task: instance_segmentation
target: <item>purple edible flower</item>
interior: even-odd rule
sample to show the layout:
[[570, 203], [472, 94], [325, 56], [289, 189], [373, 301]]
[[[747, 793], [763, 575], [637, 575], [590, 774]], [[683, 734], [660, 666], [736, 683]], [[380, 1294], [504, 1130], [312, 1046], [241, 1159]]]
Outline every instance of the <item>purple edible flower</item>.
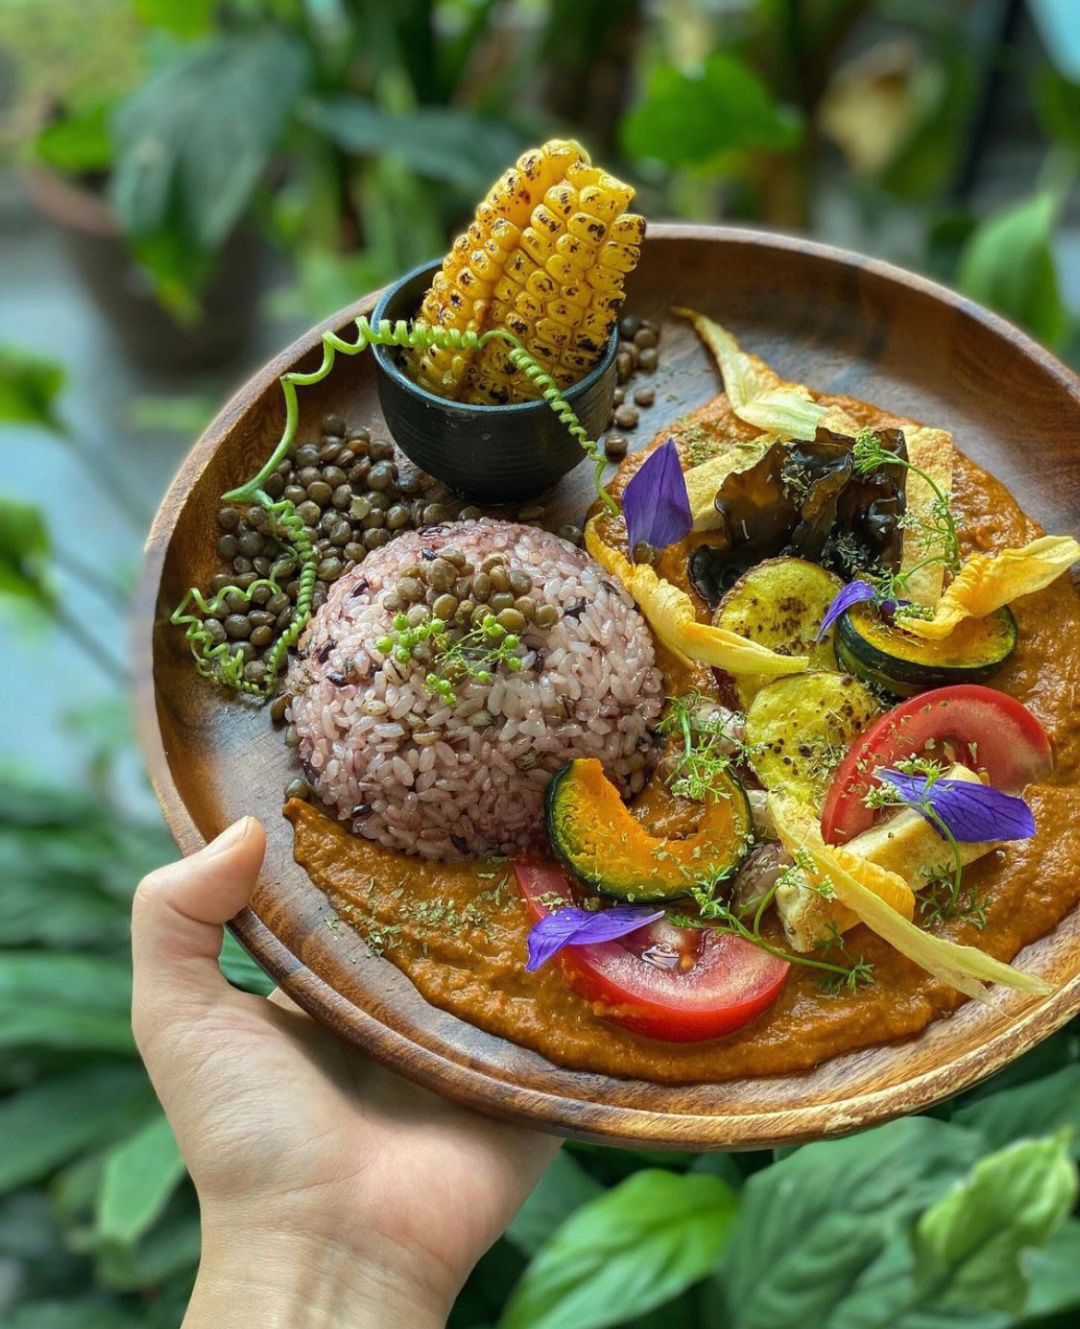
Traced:
[[874, 587], [864, 580], [856, 580], [843, 587], [834, 599], [824, 615], [815, 640], [820, 641], [831, 626], [848, 608], [857, 603], [873, 599], [875, 594]]
[[622, 496], [622, 507], [627, 527], [629, 548], [632, 552], [640, 541], [658, 550], [681, 539], [692, 529], [693, 519], [685, 480], [674, 441], [670, 438], [649, 456], [627, 485]]
[[545, 916], [532, 927], [528, 936], [528, 961], [526, 968], [530, 971], [536, 970], [563, 948], [570, 945], [587, 945], [613, 941], [664, 917], [664, 910], [654, 910], [644, 906], [632, 907], [617, 906], [601, 911], [589, 911], [573, 906], [567, 906]]
[[1030, 809], [1023, 799], [980, 783], [951, 779], [928, 781], [926, 777], [909, 775], [893, 769], [878, 769], [874, 775], [898, 791], [906, 803], [926, 815], [920, 804], [928, 804], [957, 841], [971, 843], [1025, 839], [1035, 835], [1035, 822]]

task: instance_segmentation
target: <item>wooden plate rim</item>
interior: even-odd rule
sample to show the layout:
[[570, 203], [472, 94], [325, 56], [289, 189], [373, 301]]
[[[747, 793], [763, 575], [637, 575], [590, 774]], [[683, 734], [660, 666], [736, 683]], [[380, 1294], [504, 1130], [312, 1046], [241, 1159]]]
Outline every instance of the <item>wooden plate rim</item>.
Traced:
[[[904, 1081], [828, 1103], [731, 1113], [676, 1113], [607, 1104], [566, 1094], [526, 1089], [411, 1041], [352, 1003], [308, 969], [252, 911], [245, 909], [228, 925], [241, 942], [298, 1005], [385, 1064], [427, 1088], [471, 1108], [532, 1127], [604, 1143], [644, 1144], [674, 1148], [763, 1148], [843, 1135], [923, 1108], [991, 1075], [1027, 1045], [1030, 1027], [1037, 1022], [1040, 1039], [1059, 1028], [1080, 1010], [1080, 973], [1052, 995], [1023, 1009], [1004, 1029], [950, 1061]], [[206, 844], [175, 786], [158, 724], [153, 667], [152, 633], [161, 576], [174, 522], [202, 471], [246, 408], [303, 356], [318, 348], [323, 332], [340, 329], [375, 307], [383, 287], [306, 331], [244, 383], [225, 404], [184, 459], [157, 512], [148, 535], [131, 618], [134, 708], [137, 738], [168, 829], [185, 856]], [[1057, 381], [1080, 407], [1080, 377], [1018, 327], [946, 286], [886, 262], [802, 238], [755, 229], [675, 223], [649, 223], [649, 239], [704, 241], [794, 252], [873, 275], [931, 299], [984, 326]], [[571, 1078], [580, 1073], [552, 1067], [559, 1075]]]

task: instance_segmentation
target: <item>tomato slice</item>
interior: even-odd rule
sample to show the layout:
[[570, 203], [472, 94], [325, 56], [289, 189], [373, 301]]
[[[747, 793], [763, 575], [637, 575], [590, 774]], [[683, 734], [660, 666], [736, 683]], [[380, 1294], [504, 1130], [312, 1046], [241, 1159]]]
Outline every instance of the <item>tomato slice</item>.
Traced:
[[1018, 701], [995, 689], [973, 684], [962, 684], [933, 690], [913, 697], [879, 719], [856, 740], [837, 769], [825, 799], [822, 814], [822, 835], [827, 843], [842, 844], [872, 825], [876, 814], [864, 804], [867, 791], [877, 783], [871, 772], [909, 757], [923, 755], [935, 760], [961, 763], [986, 774], [992, 787], [1018, 795], [1028, 783], [1044, 778], [1053, 769], [1050, 742], [1038, 720]]
[[[710, 929], [688, 929], [660, 920], [615, 942], [564, 948], [556, 958], [569, 982], [582, 997], [601, 1006], [603, 1017], [642, 1034], [669, 1041], [695, 1041], [718, 1037], [743, 1025], [778, 998], [790, 965], [742, 939]], [[519, 860], [514, 867], [530, 918], [534, 923], [557, 907], [576, 903], [570, 881], [563, 869]]]

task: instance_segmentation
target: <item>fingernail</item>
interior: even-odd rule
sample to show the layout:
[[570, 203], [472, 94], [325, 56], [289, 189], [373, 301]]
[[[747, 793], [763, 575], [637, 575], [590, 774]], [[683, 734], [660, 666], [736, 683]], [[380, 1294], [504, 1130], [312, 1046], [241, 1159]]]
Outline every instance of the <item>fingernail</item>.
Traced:
[[208, 844], [203, 852], [209, 857], [216, 856], [233, 848], [246, 835], [251, 818], [245, 816], [229, 827]]

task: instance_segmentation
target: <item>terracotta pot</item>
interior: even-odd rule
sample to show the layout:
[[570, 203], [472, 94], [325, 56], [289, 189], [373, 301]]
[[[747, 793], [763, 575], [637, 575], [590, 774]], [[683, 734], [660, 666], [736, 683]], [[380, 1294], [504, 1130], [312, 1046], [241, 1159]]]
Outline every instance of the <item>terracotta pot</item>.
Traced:
[[234, 360], [251, 324], [262, 285], [264, 246], [241, 228], [234, 232], [223, 248], [214, 274], [203, 293], [204, 315], [191, 325], [180, 325], [156, 299], [150, 282], [133, 259], [119, 223], [109, 204], [99, 194], [37, 163], [26, 170], [22, 181], [30, 204], [58, 228], [69, 260], [82, 283], [108, 318], [130, 359], [148, 368], [186, 370], [226, 364]]

